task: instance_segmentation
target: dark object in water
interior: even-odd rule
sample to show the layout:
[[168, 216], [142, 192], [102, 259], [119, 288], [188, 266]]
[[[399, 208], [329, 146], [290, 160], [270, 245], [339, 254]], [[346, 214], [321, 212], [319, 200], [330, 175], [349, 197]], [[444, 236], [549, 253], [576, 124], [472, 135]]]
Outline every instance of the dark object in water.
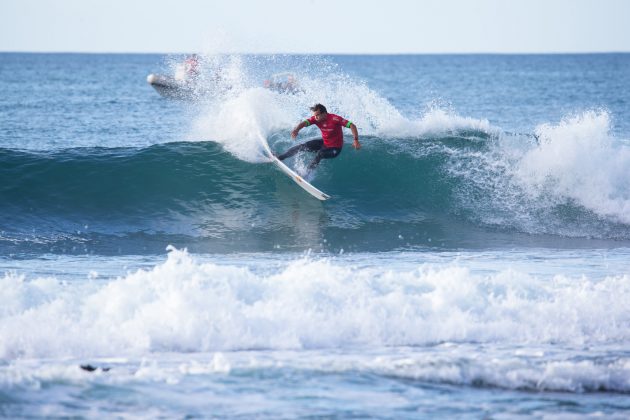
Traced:
[[101, 369], [101, 371], [106, 372], [110, 370], [112, 368], [106, 367], [101, 367], [95, 366], [88, 364], [84, 365], [80, 365], [80, 368], [84, 370], [89, 372], [93, 372], [99, 369]]

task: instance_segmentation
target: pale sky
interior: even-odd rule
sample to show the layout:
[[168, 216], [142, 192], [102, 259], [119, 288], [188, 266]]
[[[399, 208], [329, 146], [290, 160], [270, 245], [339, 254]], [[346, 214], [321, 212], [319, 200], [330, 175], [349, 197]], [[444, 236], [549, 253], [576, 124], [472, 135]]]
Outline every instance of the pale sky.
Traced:
[[145, 52], [168, 53], [201, 52], [252, 53], [491, 53], [616, 52], [630, 52], [630, 0], [297, 0], [205, 0], [0, 0], [0, 51], [57, 52]]

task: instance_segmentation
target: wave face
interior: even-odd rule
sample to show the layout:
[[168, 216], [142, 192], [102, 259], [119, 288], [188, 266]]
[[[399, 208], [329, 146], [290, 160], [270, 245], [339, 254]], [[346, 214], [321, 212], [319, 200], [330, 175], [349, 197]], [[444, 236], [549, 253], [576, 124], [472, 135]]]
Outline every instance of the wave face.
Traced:
[[[118, 252], [119, 248], [162, 251], [166, 242], [206, 251], [250, 251], [270, 249], [387, 250], [408, 247], [473, 247], [480, 242], [501, 244], [504, 236], [527, 241], [545, 240], [558, 241], [585, 238], [624, 242], [630, 240], [630, 190], [624, 170], [630, 165], [630, 148], [610, 136], [608, 113], [591, 111], [536, 128], [536, 135], [507, 134], [490, 128], [465, 127], [434, 132], [420, 129], [415, 136], [386, 137], [377, 133], [363, 137], [364, 148], [358, 152], [348, 146], [336, 160], [322, 162], [311, 182], [334, 197], [328, 202], [319, 204], [263, 159], [259, 146], [249, 144], [248, 159], [235, 155], [221, 142], [177, 142], [141, 148], [80, 148], [43, 152], [0, 150], [1, 211], [3, 215], [1, 245], [10, 252], [22, 252], [25, 247], [72, 252]], [[291, 145], [281, 132], [266, 136], [273, 148], [279, 151]], [[310, 159], [306, 154], [287, 162], [295, 167], [303, 167]]]

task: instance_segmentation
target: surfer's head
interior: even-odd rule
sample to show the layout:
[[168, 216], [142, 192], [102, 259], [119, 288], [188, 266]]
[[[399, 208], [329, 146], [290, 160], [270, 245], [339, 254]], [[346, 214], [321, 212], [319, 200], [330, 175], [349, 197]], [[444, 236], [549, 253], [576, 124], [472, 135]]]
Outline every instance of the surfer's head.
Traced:
[[325, 118], [327, 114], [327, 110], [325, 106], [321, 104], [318, 103], [311, 107], [310, 109], [318, 122]]

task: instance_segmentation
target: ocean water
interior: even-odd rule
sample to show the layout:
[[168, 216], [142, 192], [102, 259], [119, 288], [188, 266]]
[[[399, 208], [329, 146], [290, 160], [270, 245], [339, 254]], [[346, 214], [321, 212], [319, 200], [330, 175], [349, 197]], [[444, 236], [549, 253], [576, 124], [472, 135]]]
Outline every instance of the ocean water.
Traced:
[[[630, 410], [630, 54], [349, 56], [226, 55], [202, 56], [199, 94], [180, 100], [163, 98], [145, 81], [148, 73], [173, 74], [183, 57], [155, 55], [50, 54], [1, 54], [0, 59], [0, 416], [8, 418], [489, 418], [629, 418]], [[333, 198], [323, 204], [308, 195], [263, 158], [261, 140], [280, 152], [293, 145], [289, 133], [317, 101], [358, 125], [363, 148], [356, 152], [348, 143], [339, 158], [323, 161], [310, 180]], [[272, 73], [293, 71], [300, 87], [293, 95], [264, 89], [263, 83]], [[301, 171], [311, 156], [301, 154], [286, 162]], [[299, 142], [318, 136], [316, 127], [301, 131]]]

